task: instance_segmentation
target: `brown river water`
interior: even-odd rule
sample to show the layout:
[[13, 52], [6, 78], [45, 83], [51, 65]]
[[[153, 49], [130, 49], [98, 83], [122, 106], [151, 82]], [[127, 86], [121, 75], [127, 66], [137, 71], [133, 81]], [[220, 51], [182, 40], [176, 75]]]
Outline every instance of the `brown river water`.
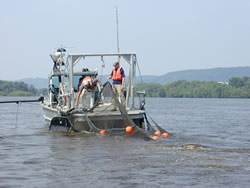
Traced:
[[[250, 187], [250, 99], [182, 99], [148, 98], [146, 108], [149, 113], [157, 123], [174, 135], [167, 138], [162, 138], [158, 141], [145, 141], [141, 139], [130, 138], [119, 135], [113, 136], [78, 133], [68, 134], [48, 131], [48, 123], [44, 121], [40, 105], [36, 103], [24, 103], [20, 105], [14, 104], [0, 104], [0, 187], [89, 187], [211, 187]], [[14, 97], [0, 97], [0, 101], [18, 99]], [[32, 97], [23, 99], [34, 99]]]

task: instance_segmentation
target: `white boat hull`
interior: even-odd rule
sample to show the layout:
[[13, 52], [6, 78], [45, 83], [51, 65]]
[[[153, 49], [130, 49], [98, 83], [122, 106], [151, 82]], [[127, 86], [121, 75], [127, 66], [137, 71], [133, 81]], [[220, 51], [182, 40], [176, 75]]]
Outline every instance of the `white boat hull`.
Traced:
[[[95, 126], [100, 129], [122, 129], [128, 126], [124, 121], [121, 115], [120, 111], [111, 111], [111, 106], [107, 108], [107, 106], [101, 106], [96, 108], [93, 112], [89, 112], [87, 113], [88, 117]], [[84, 113], [77, 112], [79, 113], [74, 113], [70, 116], [71, 120], [71, 121], [76, 129], [82, 131], [89, 131], [90, 129]], [[137, 126], [144, 128], [144, 113], [146, 113], [142, 110], [127, 110], [127, 113]], [[44, 103], [43, 102], [42, 107], [42, 108], [44, 112], [44, 119], [50, 122], [54, 117], [58, 117], [61, 116], [59, 110], [56, 109], [49, 106]]]

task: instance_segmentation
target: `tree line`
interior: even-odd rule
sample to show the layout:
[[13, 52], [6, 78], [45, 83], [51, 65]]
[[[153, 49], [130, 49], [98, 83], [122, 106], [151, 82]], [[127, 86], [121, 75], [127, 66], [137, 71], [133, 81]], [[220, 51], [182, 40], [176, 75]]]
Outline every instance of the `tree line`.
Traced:
[[7, 81], [0, 80], [0, 96], [34, 96], [43, 95], [47, 95], [47, 90], [46, 88], [42, 89], [37, 89], [32, 85], [33, 84], [29, 85], [23, 82], [19, 82]]
[[[188, 81], [182, 80], [174, 82], [168, 84], [146, 83], [137, 84], [135, 87], [135, 90], [140, 91], [145, 90], [148, 97], [165, 97], [188, 98], [250, 98], [250, 77], [245, 77], [241, 78], [237, 77], [230, 78], [228, 83], [219, 83], [215, 81], [207, 81], [209, 82], [201, 81]], [[36, 89], [33, 85], [29, 85], [23, 82], [19, 82], [5, 81], [0, 80], [0, 96], [30, 96], [47, 95], [47, 88], [40, 89]]]
[[148, 97], [165, 97], [188, 98], [250, 98], [250, 77], [245, 77], [241, 78], [237, 77], [230, 78], [228, 83], [219, 83], [215, 81], [207, 81], [209, 82], [201, 81], [188, 81], [182, 80], [163, 85], [164, 84], [148, 83], [138, 84], [134, 87], [138, 91], [145, 90]]

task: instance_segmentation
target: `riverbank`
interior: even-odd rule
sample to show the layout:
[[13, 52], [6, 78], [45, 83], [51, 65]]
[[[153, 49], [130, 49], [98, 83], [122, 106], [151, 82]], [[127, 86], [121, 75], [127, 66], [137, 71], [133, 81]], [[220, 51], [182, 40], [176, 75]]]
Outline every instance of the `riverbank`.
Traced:
[[162, 84], [151, 83], [137, 84], [135, 88], [137, 90], [145, 90], [148, 97], [160, 97], [165, 98], [163, 97], [172, 98], [250, 98], [250, 77], [238, 78], [235, 77], [230, 79], [228, 83], [220, 83], [213, 81], [206, 82], [198, 81], [188, 81], [182, 80], [167, 84], [164, 85]]
[[[203, 81], [190, 81], [182, 80], [174, 82], [168, 84], [148, 83], [138, 84], [135, 86], [135, 90], [140, 91], [145, 90], [147, 98], [148, 97], [175, 98], [250, 98], [250, 77], [245, 77], [241, 78], [233, 77], [227, 82], [222, 83], [222, 82], [211, 81], [207, 82]], [[0, 80], [0, 96], [32, 96], [47, 95], [47, 88], [37, 89], [32, 85], [29, 85], [23, 82], [18, 82], [4, 81]]]
[[23, 82], [19, 82], [7, 81], [0, 80], [0, 96], [34, 96], [45, 95], [47, 94], [47, 90], [46, 88], [40, 89], [36, 89], [35, 86], [31, 85], [29, 85]]

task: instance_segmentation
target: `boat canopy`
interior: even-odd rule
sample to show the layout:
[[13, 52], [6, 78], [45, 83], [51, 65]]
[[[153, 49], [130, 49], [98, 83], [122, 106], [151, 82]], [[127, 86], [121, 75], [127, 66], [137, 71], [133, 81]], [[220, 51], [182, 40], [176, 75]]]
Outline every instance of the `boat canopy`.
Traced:
[[[73, 88], [74, 85], [73, 80], [74, 71], [74, 67], [79, 61], [82, 57], [84, 59], [88, 57], [100, 57], [102, 60], [104, 56], [105, 57], [111, 56], [120, 58], [121, 56], [129, 65], [129, 74], [127, 88], [126, 105], [127, 107], [129, 103], [129, 99], [131, 99], [131, 107], [134, 108], [134, 81], [136, 73], [136, 63], [137, 65], [136, 53], [132, 52], [134, 53], [107, 53], [91, 54], [85, 53], [87, 54], [69, 54], [68, 57], [67, 61], [69, 64], [69, 80], [71, 80], [70, 87], [71, 88]], [[72, 89], [70, 93], [70, 94], [72, 98], [74, 98], [74, 93]], [[72, 105], [73, 107], [73, 99], [72, 101], [71, 107]]]
[[[117, 57], [120, 62], [120, 58], [123, 58], [129, 65], [129, 75], [128, 77], [126, 90], [127, 90], [126, 102], [126, 106], [128, 106], [132, 108], [134, 108], [134, 83], [136, 72], [136, 63], [137, 65], [136, 53], [132, 52], [134, 53], [103, 53], [91, 54], [87, 53], [79, 54], [69, 54], [66, 58], [66, 62], [64, 66], [68, 68], [63, 69], [59, 67], [60, 72], [52, 72], [50, 75], [51, 79], [54, 76], [58, 76], [67, 77], [68, 84], [67, 91], [63, 94], [68, 98], [67, 102], [68, 100], [67, 108], [70, 109], [74, 107], [74, 100], [70, 100], [75, 98], [74, 94], [75, 96], [74, 81], [74, 77], [77, 76], [83, 76], [81, 75], [90, 76], [97, 76], [97, 71], [86, 71], [78, 72], [74, 70], [74, 68], [81, 58], [85, 59], [89, 57], [100, 57], [103, 62], [103, 57]], [[58, 65], [61, 66], [63, 65]]]

